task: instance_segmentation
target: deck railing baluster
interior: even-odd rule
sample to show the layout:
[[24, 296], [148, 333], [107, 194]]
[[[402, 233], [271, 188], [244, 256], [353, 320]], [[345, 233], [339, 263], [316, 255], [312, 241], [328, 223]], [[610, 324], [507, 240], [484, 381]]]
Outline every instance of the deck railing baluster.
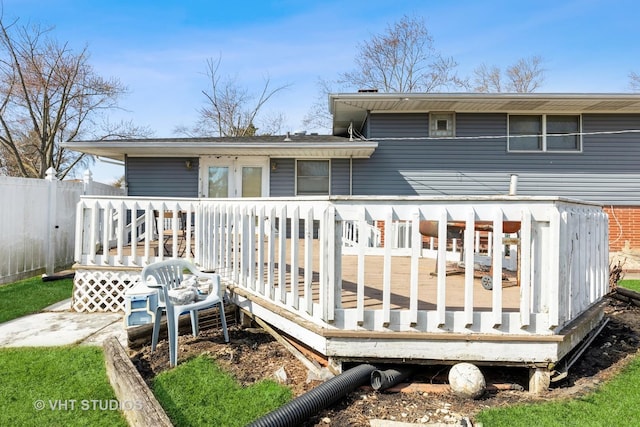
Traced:
[[305, 253], [304, 262], [304, 296], [306, 303], [306, 313], [313, 316], [313, 291], [312, 287], [313, 283], [313, 230], [314, 226], [313, 215], [313, 208], [307, 208], [307, 212], [304, 223], [304, 255]]
[[503, 279], [503, 271], [502, 267], [504, 252], [504, 246], [502, 242], [503, 236], [503, 213], [500, 208], [496, 208], [494, 212], [493, 225], [493, 240], [492, 267], [493, 271], [492, 280], [492, 313], [494, 328], [498, 328], [503, 322], [502, 316], [503, 312], [503, 303], [502, 299], [503, 295]]
[[281, 302], [286, 302], [286, 296], [287, 292], [286, 285], [286, 254], [287, 232], [287, 211], [286, 204], [283, 204], [280, 209], [278, 220], [280, 225], [278, 239], [278, 278], [279, 300]]
[[465, 327], [469, 327], [473, 325], [474, 317], [474, 304], [473, 300], [474, 294], [474, 272], [475, 268], [474, 251], [475, 230], [475, 211], [471, 206], [467, 211], [466, 215], [464, 236], [463, 241], [463, 259], [465, 270], [464, 293], [464, 311]]
[[290, 240], [291, 248], [291, 264], [290, 273], [291, 293], [292, 297], [291, 302], [293, 308], [297, 310], [299, 309], [299, 272], [298, 268], [299, 264], [299, 218], [300, 220], [299, 211], [299, 205], [294, 207], [291, 219], [291, 236]]
[[419, 283], [419, 258], [421, 254], [422, 246], [422, 235], [416, 230], [419, 230], [420, 214], [418, 209], [412, 213], [411, 227], [414, 232], [412, 233], [410, 242], [412, 251], [411, 252], [410, 277], [410, 285], [409, 318], [410, 326], [416, 326], [418, 322]]
[[385, 232], [384, 241], [383, 275], [382, 291], [382, 323], [383, 327], [387, 327], [390, 325], [391, 307], [391, 262], [394, 239], [393, 226], [393, 211], [391, 207], [387, 213], [385, 219], [384, 228]]
[[520, 246], [518, 256], [520, 257], [519, 268], [517, 272], [520, 286], [520, 320], [521, 328], [525, 329], [529, 327], [531, 319], [531, 272], [532, 264], [531, 260], [532, 248], [531, 242], [532, 234], [532, 216], [531, 211], [527, 208], [523, 206], [522, 213], [522, 219], [520, 233]]
[[264, 248], [265, 238], [265, 222], [267, 221], [265, 215], [265, 206], [260, 206], [258, 216], [258, 234], [257, 238], [258, 244], [257, 265], [257, 277], [256, 277], [258, 289], [258, 293], [264, 295], [265, 293], [264, 279], [265, 275], [265, 252]]
[[[328, 327], [350, 330], [482, 333], [552, 333], [591, 306], [608, 291], [608, 219], [599, 206], [553, 198], [474, 198], [462, 199], [392, 198], [322, 198], [233, 200], [83, 197], [76, 210], [75, 258], [78, 264], [87, 267], [139, 267], [167, 257], [191, 258], [203, 269], [219, 271], [226, 283], [239, 287], [289, 312]], [[491, 291], [482, 288], [473, 266], [484, 260], [491, 262]], [[421, 220], [436, 223], [436, 250], [433, 236], [419, 235]], [[455, 236], [456, 254], [452, 249], [451, 223], [462, 224], [465, 235]], [[154, 212], [170, 212], [166, 227], [155, 224]], [[519, 232], [511, 234], [508, 222], [520, 222]], [[514, 268], [518, 287], [509, 290]], [[503, 274], [510, 277], [503, 288]], [[376, 235], [382, 237], [378, 248]], [[164, 242], [170, 252], [164, 254]], [[490, 257], [485, 257], [485, 244]]]
[[365, 237], [365, 232], [367, 225], [366, 220], [367, 214], [366, 207], [362, 207], [359, 221], [355, 223], [355, 229], [358, 230], [358, 237], [357, 270], [356, 306], [357, 313], [356, 318], [357, 324], [361, 327], [364, 323], [365, 278], [366, 255], [365, 257], [367, 247], [369, 243], [369, 239]]
[[436, 264], [437, 278], [437, 292], [436, 301], [437, 323], [437, 327], [440, 328], [444, 326], [446, 322], [446, 279], [447, 267], [446, 263], [447, 241], [447, 231], [448, 213], [446, 208], [441, 208], [440, 216], [438, 222], [438, 243]]

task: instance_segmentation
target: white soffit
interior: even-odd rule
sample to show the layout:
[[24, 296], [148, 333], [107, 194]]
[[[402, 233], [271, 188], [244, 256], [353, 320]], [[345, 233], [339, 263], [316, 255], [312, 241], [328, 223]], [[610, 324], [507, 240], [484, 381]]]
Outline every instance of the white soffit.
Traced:
[[188, 157], [211, 156], [267, 156], [275, 158], [369, 158], [377, 147], [377, 142], [357, 140], [342, 142], [310, 143], [232, 143], [204, 142], [192, 143], [185, 141], [136, 140], [134, 141], [102, 141], [70, 142], [65, 144], [65, 148], [98, 156], [119, 160], [124, 160], [125, 156], [134, 157]]
[[330, 110], [334, 117], [333, 134], [344, 135], [351, 123], [359, 130], [368, 113], [446, 112], [467, 113], [556, 113], [560, 114], [605, 113], [636, 114], [640, 113], [640, 94], [563, 94], [559, 93], [549, 94], [528, 93], [522, 94], [436, 93], [411, 93], [407, 94], [377, 93], [367, 93], [343, 94], [330, 94], [329, 99]]

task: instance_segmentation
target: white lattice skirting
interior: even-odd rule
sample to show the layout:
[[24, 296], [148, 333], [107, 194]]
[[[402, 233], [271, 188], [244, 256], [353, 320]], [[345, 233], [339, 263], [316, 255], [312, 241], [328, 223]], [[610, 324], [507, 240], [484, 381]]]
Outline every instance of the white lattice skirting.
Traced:
[[80, 268], [75, 271], [74, 287], [72, 298], [72, 309], [78, 312], [125, 312], [124, 293], [140, 279], [140, 270], [93, 269], [89, 270]]

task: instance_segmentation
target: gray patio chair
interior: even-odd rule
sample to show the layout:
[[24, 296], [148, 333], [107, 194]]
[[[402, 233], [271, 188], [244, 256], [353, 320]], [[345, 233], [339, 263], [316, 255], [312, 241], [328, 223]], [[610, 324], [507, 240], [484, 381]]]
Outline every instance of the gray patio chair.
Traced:
[[[224, 310], [223, 297], [224, 291], [221, 287], [219, 274], [202, 273], [190, 262], [180, 259], [171, 259], [150, 264], [143, 268], [141, 275], [142, 279], [148, 287], [158, 288], [158, 305], [156, 310], [152, 338], [152, 353], [155, 349], [158, 341], [162, 313], [166, 312], [170, 354], [170, 365], [175, 367], [177, 363], [178, 341], [178, 321], [181, 314], [189, 312], [191, 318], [192, 332], [195, 337], [199, 333], [198, 310], [219, 306], [219, 313], [225, 341], [229, 343], [229, 339]], [[185, 270], [197, 277], [210, 278], [212, 283], [209, 293], [186, 303], [173, 293], [180, 287], [185, 277]]]

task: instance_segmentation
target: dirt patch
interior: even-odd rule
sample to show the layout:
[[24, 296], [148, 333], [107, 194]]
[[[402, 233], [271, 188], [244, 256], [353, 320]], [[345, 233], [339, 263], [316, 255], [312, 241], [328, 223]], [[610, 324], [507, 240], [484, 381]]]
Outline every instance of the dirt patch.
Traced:
[[[518, 403], [544, 401], [582, 396], [613, 376], [633, 358], [640, 346], [640, 309], [630, 304], [609, 298], [606, 313], [609, 322], [578, 361], [570, 369], [567, 378], [552, 385], [548, 392], [537, 396], [517, 389], [528, 385], [528, 373], [526, 369], [509, 368], [491, 369], [481, 367], [488, 384], [512, 384], [514, 389], [508, 390], [489, 389], [481, 399], [475, 400], [462, 399], [447, 391], [437, 393], [421, 391], [406, 393], [375, 392], [368, 389], [360, 389], [351, 393], [331, 407], [310, 418], [303, 426], [370, 426], [370, 419], [380, 419], [424, 423], [455, 423], [463, 417], [473, 418], [481, 409], [510, 405]], [[205, 353], [216, 359], [221, 366], [236, 377], [241, 384], [247, 385], [266, 378], [274, 378], [277, 371], [286, 372], [286, 382], [297, 397], [321, 383], [309, 378], [308, 370], [280, 344], [268, 334], [260, 329], [241, 329], [238, 325], [229, 329], [231, 343], [225, 344], [218, 330], [203, 331], [198, 338], [186, 335], [181, 336], [179, 342], [179, 360]], [[148, 345], [132, 356], [132, 360], [147, 382], [160, 372], [168, 368], [168, 346], [166, 341], [160, 341], [157, 351], [152, 354]], [[426, 366], [420, 368], [411, 378], [412, 383], [431, 384], [447, 384], [448, 366]]]

